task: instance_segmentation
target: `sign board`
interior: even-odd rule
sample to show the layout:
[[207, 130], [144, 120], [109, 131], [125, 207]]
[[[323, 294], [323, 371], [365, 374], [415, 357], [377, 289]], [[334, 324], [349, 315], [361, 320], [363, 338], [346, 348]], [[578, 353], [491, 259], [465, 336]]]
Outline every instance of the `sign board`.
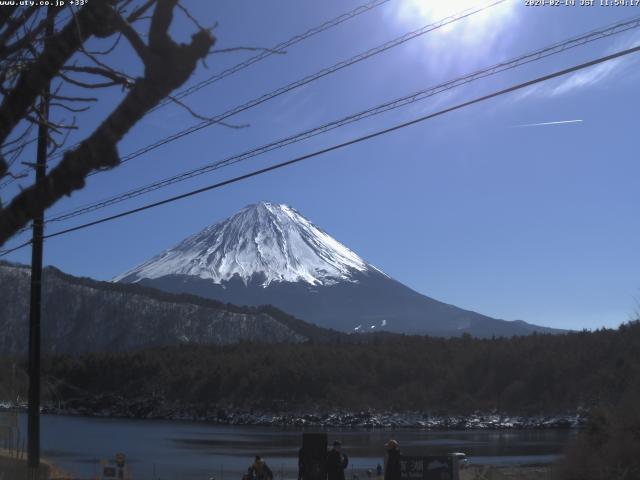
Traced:
[[459, 476], [457, 463], [451, 455], [444, 455], [440, 456], [401, 456], [401, 480], [458, 480]]
[[125, 457], [122, 453], [115, 456], [116, 466], [107, 460], [101, 460], [102, 472], [101, 480], [126, 480], [132, 478], [128, 469], [124, 464], [125, 462]]
[[447, 455], [445, 456], [431, 456], [425, 457], [425, 480], [454, 480], [458, 478], [454, 469], [454, 460], [452, 456]]
[[300, 474], [303, 480], [326, 480], [326, 464], [327, 446], [328, 442], [326, 433], [303, 433], [303, 445], [299, 453]]
[[424, 457], [418, 456], [401, 456], [401, 480], [424, 480]]

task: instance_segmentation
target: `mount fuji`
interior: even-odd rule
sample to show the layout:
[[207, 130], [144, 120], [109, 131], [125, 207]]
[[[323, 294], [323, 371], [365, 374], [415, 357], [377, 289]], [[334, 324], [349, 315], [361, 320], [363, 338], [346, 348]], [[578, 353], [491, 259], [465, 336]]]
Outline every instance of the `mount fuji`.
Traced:
[[246, 207], [228, 219], [210, 226], [136, 267], [114, 278], [115, 282], [136, 283], [174, 293], [188, 293], [240, 305], [256, 305], [271, 304], [318, 326], [349, 332], [377, 331], [444, 336], [458, 336], [465, 332], [478, 337], [524, 335], [534, 332], [560, 332], [519, 321], [499, 320], [441, 302], [418, 293], [390, 277], [363, 259], [287, 205], [262, 202]]

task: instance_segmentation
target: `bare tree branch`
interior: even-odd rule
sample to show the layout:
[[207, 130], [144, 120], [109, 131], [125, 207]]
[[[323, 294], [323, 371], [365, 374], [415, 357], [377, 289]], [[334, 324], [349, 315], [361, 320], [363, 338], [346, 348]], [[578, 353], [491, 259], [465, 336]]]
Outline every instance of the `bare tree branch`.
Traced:
[[112, 85], [121, 85], [125, 87], [129, 87], [133, 84], [133, 80], [127, 76], [110, 68], [94, 67], [85, 67], [70, 66], [66, 67], [63, 67], [62, 70], [71, 72], [84, 73], [91, 75], [98, 75], [109, 79]]
[[13, 14], [17, 8], [17, 5], [8, 5], [1, 9], [0, 10], [0, 26], [4, 26], [5, 24]]
[[23, 10], [20, 15], [14, 18], [9, 17], [6, 23], [6, 27], [0, 35], [0, 48], [4, 48], [4, 47], [9, 40], [28, 20], [33, 14], [37, 12], [37, 7], [30, 7]]
[[214, 49], [209, 52], [213, 54], [220, 53], [231, 53], [239, 51], [256, 51], [267, 52], [273, 54], [285, 54], [288, 52], [285, 50], [275, 50], [267, 48], [257, 47], [248, 47], [240, 46], [238, 47], [234, 47], [222, 49]]
[[122, 38], [122, 33], [121, 33], [117, 35], [116, 39], [112, 45], [105, 50], [101, 51], [88, 51], [84, 51], [93, 55], [107, 55], [113, 52], [118, 45]]
[[179, 3], [177, 3], [177, 6], [185, 15], [198, 29], [203, 30], [212, 30], [212, 28], [207, 28], [201, 25], [195, 17], [183, 6]]
[[[6, 142], [3, 144], [1, 148], [4, 149], [11, 145], [21, 142], [28, 134], [32, 131], [33, 125], [30, 124], [24, 131], [24, 132], [14, 139]], [[5, 155], [10, 153], [14, 150], [11, 150], [6, 152], [5, 151]]]
[[147, 2], [133, 12], [127, 17], [126, 21], [129, 23], [133, 23], [137, 20], [141, 18], [157, 0], [147, 0]]
[[[64, 137], [61, 141], [57, 141], [53, 136], [49, 136], [49, 143], [54, 147], [49, 151], [47, 152], [47, 156], [50, 156], [61, 148], [67, 141], [70, 134], [72, 130], [68, 129]], [[74, 115], [72, 125], [75, 126], [76, 118]], [[51, 105], [48, 106], [51, 107]], [[85, 107], [88, 108], [90, 107]]]
[[50, 98], [64, 101], [77, 102], [97, 102], [99, 98], [93, 97], [73, 97], [57, 95], [58, 94], [54, 95], [51, 95]]
[[52, 102], [49, 104], [50, 108], [55, 108], [53, 107], [61, 108], [69, 112], [78, 113], [84, 112], [90, 109], [91, 108], [87, 106], [85, 107], [72, 107], [68, 105], [62, 103], [56, 102]]
[[0, 59], [3, 59], [12, 54], [36, 42], [39, 34], [44, 32], [45, 28], [51, 17], [48, 14], [47, 17], [41, 20], [37, 26], [24, 29], [26, 30], [22, 37], [14, 41], [12, 44], [8, 45], [4, 42], [0, 41]]
[[43, 86], [52, 79], [91, 34], [100, 35], [105, 33], [104, 21], [113, 15], [112, 0], [94, 0], [83, 7], [75, 18], [64, 29], [49, 40], [41, 55], [21, 74], [15, 87], [12, 92], [5, 96], [0, 107], [0, 143], [4, 142], [10, 133], [24, 116], [39, 94], [43, 90]]
[[[121, 163], [116, 145], [130, 129], [148, 112], [188, 79], [196, 68], [198, 61], [207, 55], [215, 40], [209, 31], [201, 30], [193, 35], [190, 44], [178, 44], [172, 40], [168, 33], [177, 0], [158, 0], [151, 21], [146, 57], [143, 61], [145, 65], [144, 77], [138, 79], [121, 102], [94, 132], [74, 149], [67, 151], [58, 165], [49, 172], [43, 180], [29, 187], [14, 197], [8, 206], [0, 211], [0, 245], [28, 223], [41, 209], [49, 207], [62, 197], [84, 187], [86, 176], [93, 170], [113, 167]], [[0, 116], [0, 136], [11, 123]], [[83, 38], [76, 33], [68, 39], [74, 43]], [[52, 75], [64, 65], [59, 63]], [[85, 18], [83, 22], [91, 26], [91, 21]], [[97, 1], [88, 5], [99, 5]], [[121, 27], [125, 22], [118, 22]], [[5, 106], [4, 101], [0, 113]]]
[[104, 88], [112, 86], [117, 85], [116, 83], [112, 82], [90, 83], [80, 81], [72, 78], [60, 72], [59, 75], [64, 81], [72, 85], [83, 88], [88, 89], [97, 89]]
[[[212, 121], [212, 117], [208, 117], [197, 113], [193, 109], [177, 98], [173, 96], [169, 95], [167, 98], [181, 107], [191, 114], [194, 118], [205, 121]], [[217, 124], [233, 129], [240, 129], [247, 128], [251, 125], [247, 124], [237, 125], [221, 121], [216, 121]]]
[[146, 63], [146, 59], [149, 53], [147, 47], [145, 43], [140, 36], [131, 25], [130, 23], [123, 19], [122, 19], [119, 27], [121, 32], [125, 36], [140, 58]]

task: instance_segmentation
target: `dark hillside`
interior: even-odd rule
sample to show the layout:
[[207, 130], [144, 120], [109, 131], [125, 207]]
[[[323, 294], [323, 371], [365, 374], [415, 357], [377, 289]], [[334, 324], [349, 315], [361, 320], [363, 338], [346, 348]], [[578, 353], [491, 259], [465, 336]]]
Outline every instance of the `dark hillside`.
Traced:
[[[244, 341], [273, 343], [313, 341], [328, 341], [344, 335], [309, 324], [272, 307], [240, 307], [185, 294], [176, 295], [140, 286], [97, 281], [65, 274], [52, 267], [46, 267], [43, 276], [43, 349], [51, 353], [76, 354], [100, 351], [124, 351], [148, 347], [187, 344], [207, 344], [222, 345]], [[0, 263], [0, 354], [21, 354], [27, 350], [30, 269], [24, 266]]]

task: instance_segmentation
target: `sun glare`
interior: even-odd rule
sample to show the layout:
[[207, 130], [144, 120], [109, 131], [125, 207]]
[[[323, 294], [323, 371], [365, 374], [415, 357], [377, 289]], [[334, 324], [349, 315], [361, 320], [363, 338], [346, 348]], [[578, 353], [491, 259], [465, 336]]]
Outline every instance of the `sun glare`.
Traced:
[[[488, 34], [492, 34], [507, 22], [514, 10], [515, 2], [509, 1], [493, 6], [474, 14], [463, 20], [446, 25], [439, 29], [440, 34], [455, 34], [457, 39], [469, 44], [479, 41]], [[488, 6], [493, 2], [474, 0], [401, 0], [398, 11], [399, 17], [404, 21], [419, 25], [424, 25], [431, 22], [435, 22], [466, 11]]]

